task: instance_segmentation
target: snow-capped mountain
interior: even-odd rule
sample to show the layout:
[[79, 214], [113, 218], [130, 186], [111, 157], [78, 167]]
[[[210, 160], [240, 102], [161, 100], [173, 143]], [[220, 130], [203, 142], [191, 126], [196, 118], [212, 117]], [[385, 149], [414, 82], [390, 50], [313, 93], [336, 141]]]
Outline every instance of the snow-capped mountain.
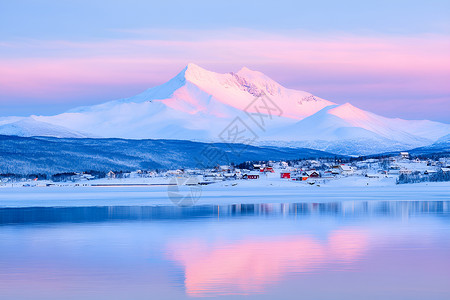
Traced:
[[[46, 132], [51, 132], [51, 128], [56, 132], [53, 136], [63, 136], [66, 130], [69, 138], [80, 132], [99, 137], [174, 139], [205, 141], [242, 142], [248, 141], [257, 144], [300, 146], [346, 154], [365, 154], [403, 149], [428, 145], [441, 137], [450, 133], [450, 125], [431, 121], [412, 121], [382, 117], [355, 107], [348, 103], [340, 105], [320, 98], [309, 93], [285, 88], [262, 73], [243, 68], [237, 73], [217, 74], [190, 63], [186, 68], [166, 83], [129, 98], [108, 102], [98, 105], [77, 108], [55, 116], [34, 116], [24, 119], [11, 118], [0, 120], [0, 134], [12, 134], [24, 136], [42, 135], [42, 124], [48, 125]], [[247, 134], [247, 139], [230, 138], [237, 132]], [[11, 130], [17, 127], [17, 122], [21, 123], [20, 130]]]

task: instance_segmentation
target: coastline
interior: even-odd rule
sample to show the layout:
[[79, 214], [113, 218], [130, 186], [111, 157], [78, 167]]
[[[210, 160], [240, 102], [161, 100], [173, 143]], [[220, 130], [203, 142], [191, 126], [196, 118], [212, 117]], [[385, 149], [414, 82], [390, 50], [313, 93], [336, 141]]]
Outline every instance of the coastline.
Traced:
[[[328, 202], [357, 201], [448, 201], [450, 197], [450, 182], [404, 184], [400, 185], [390, 184], [377, 184], [373, 182], [368, 185], [347, 185], [336, 182], [332, 184], [316, 185], [297, 184], [290, 182], [272, 182], [268, 181], [257, 184], [252, 184], [246, 181], [233, 186], [231, 182], [221, 182], [201, 187], [196, 205], [247, 204], [270, 203]], [[0, 208], [15, 207], [70, 207], [93, 206], [175, 206], [168, 194], [168, 186], [157, 185], [153, 186], [130, 186], [111, 187], [91, 186], [35, 187], [30, 188], [20, 187], [0, 187]], [[190, 193], [190, 187], [183, 186], [178, 190], [181, 195]]]

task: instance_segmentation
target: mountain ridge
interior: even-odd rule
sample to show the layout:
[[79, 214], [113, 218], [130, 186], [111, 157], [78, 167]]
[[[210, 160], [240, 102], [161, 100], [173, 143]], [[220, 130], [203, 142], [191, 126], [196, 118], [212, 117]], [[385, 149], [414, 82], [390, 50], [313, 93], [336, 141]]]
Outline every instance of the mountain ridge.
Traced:
[[[166, 169], [214, 167], [218, 164], [240, 163], [245, 161], [278, 160], [325, 157], [334, 158], [334, 154], [316, 150], [281, 147], [262, 147], [247, 145], [239, 145], [247, 150], [242, 152], [237, 152], [227, 144], [221, 143], [205, 143], [182, 140], [127, 139], [113, 138], [65, 138], [43, 137], [24, 137], [0, 135], [0, 174], [10, 173], [21, 174], [34, 174], [39, 173], [52, 174], [64, 172], [80, 172], [92, 170], [107, 172], [111, 170], [118, 171], [129, 171], [141, 169]], [[212, 151], [219, 154], [216, 159], [212, 159], [207, 155], [207, 151]]]

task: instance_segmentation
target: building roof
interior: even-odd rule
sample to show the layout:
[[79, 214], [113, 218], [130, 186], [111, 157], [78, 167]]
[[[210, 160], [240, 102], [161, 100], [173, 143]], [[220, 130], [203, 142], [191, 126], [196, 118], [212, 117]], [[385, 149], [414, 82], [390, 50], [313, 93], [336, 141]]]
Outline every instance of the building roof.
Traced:
[[352, 171], [353, 170], [350, 166], [346, 165], [340, 165], [339, 167], [344, 171]]

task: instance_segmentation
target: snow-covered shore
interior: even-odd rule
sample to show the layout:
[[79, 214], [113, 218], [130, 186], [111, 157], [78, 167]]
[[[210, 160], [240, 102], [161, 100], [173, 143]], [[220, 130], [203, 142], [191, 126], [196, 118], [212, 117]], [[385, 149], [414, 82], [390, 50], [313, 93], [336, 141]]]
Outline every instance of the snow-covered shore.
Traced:
[[[308, 183], [278, 180], [249, 180], [225, 181], [209, 185], [192, 187], [183, 186], [176, 190], [181, 196], [193, 194], [200, 195], [195, 205], [210, 205], [256, 203], [286, 203], [309, 202], [360, 201], [388, 201], [392, 200], [443, 201], [450, 200], [450, 182], [410, 184], [396, 185], [394, 178], [359, 178], [350, 177], [337, 180], [325, 181], [317, 180], [313, 185]], [[78, 206], [121, 206], [174, 205], [169, 196], [169, 189], [174, 192], [173, 186], [153, 185], [155, 186], [92, 186], [6, 187], [0, 187], [0, 207], [45, 207]]]

